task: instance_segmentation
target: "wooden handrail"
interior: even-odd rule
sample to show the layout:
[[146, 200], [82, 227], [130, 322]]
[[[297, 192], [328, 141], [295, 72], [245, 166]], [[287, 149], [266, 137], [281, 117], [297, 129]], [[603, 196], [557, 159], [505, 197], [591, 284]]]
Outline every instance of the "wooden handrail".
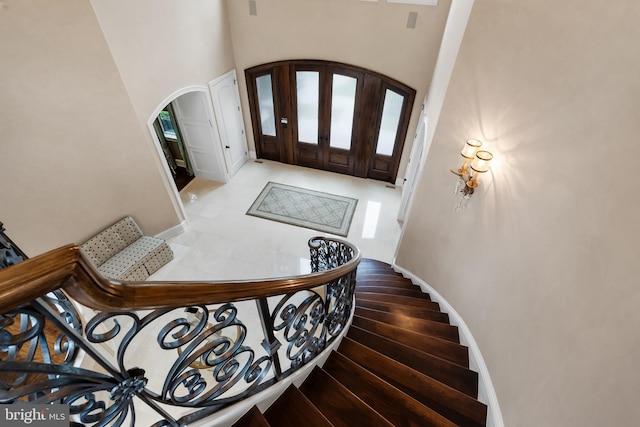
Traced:
[[341, 277], [354, 270], [362, 259], [359, 249], [346, 242], [342, 242], [353, 248], [354, 254], [353, 258], [345, 264], [330, 270], [298, 276], [260, 280], [212, 281], [183, 282], [177, 281], [131, 282], [121, 282], [108, 279], [101, 275], [76, 245], [68, 245], [26, 260], [7, 268], [0, 270], [0, 313], [5, 313], [21, 305], [26, 304], [54, 290], [62, 288], [69, 296], [85, 306], [98, 310], [111, 312], [165, 308], [188, 305], [215, 304], [247, 300], [278, 295], [316, 287]]

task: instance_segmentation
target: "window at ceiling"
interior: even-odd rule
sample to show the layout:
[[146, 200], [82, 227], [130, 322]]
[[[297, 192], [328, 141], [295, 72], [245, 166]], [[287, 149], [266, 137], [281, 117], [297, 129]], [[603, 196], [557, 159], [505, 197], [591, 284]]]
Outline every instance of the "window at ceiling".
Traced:
[[[387, 3], [408, 4], [422, 5], [437, 6], [437, 0], [387, 0]], [[378, 0], [359, 0], [361, 1], [374, 2], [378, 2]]]
[[437, 4], [437, 0], [387, 0], [388, 4], [389, 3], [410, 4], [436, 6]]

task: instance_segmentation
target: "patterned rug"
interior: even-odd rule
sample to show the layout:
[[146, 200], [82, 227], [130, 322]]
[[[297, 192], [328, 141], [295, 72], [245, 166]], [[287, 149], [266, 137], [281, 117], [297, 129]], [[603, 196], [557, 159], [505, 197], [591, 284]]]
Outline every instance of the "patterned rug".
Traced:
[[269, 181], [247, 212], [250, 215], [297, 226], [308, 228], [341, 236], [347, 237], [351, 222], [357, 203], [356, 199], [285, 185]]

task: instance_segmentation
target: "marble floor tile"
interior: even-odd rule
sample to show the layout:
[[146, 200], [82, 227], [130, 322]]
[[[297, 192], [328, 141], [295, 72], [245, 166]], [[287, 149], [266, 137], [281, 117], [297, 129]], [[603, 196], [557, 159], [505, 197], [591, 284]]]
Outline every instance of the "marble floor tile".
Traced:
[[189, 222], [188, 230], [168, 240], [176, 259], [151, 276], [149, 280], [234, 280], [279, 277], [308, 273], [309, 254], [307, 244], [310, 237], [329, 234], [246, 215], [247, 210], [269, 181], [311, 189], [359, 199], [348, 236], [344, 238], [359, 247], [364, 257], [392, 262], [402, 225], [397, 219], [401, 196], [401, 188], [381, 182], [263, 160], [249, 160], [227, 184], [219, 183], [197, 178], [190, 182], [180, 193]]

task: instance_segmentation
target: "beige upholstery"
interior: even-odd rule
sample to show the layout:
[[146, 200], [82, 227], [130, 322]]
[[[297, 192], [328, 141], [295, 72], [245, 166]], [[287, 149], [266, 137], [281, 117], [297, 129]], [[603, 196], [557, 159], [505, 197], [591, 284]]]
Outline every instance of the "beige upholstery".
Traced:
[[80, 246], [81, 250], [94, 264], [103, 275], [113, 279], [129, 281], [138, 281], [143, 280], [173, 259], [173, 253], [165, 241], [154, 237], [144, 236], [132, 217], [128, 216], [109, 227]]

